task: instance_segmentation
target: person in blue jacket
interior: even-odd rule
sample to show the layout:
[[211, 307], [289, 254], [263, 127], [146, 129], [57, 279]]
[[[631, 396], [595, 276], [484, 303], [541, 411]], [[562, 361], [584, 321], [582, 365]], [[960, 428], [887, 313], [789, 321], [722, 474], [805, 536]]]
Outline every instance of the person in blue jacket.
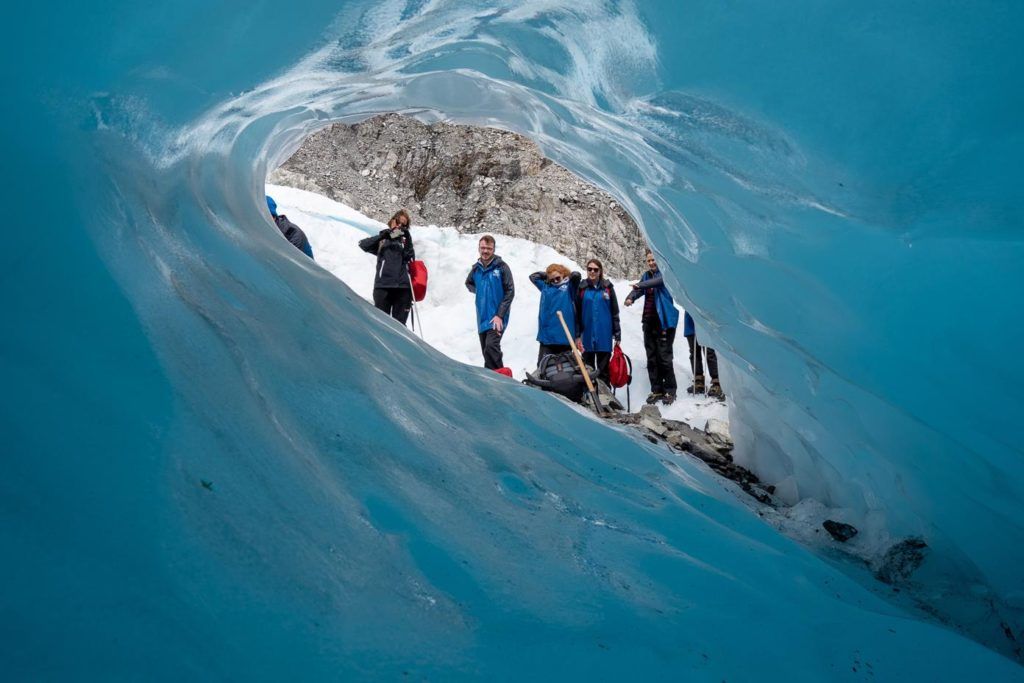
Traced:
[[475, 295], [477, 326], [485, 368], [496, 370], [503, 367], [503, 357], [500, 344], [502, 335], [508, 324], [511, 304], [515, 293], [511, 269], [499, 256], [495, 255], [495, 239], [490, 235], [485, 235], [480, 238], [478, 245], [479, 260], [473, 265], [465, 282], [467, 289]]
[[590, 259], [586, 264], [587, 276], [580, 285], [577, 299], [578, 303], [578, 329], [577, 346], [583, 354], [584, 362], [598, 370], [598, 377], [608, 382], [608, 365], [613, 347], [620, 345], [621, 337], [618, 303], [613, 284], [604, 278], [602, 262], [596, 259]]
[[533, 273], [529, 277], [531, 281], [541, 292], [541, 296], [539, 308], [537, 341], [539, 342], [538, 365], [545, 355], [561, 353], [572, 349], [556, 313], [561, 312], [572, 339], [576, 338], [577, 315], [576, 295], [582, 277], [579, 272], [570, 272], [568, 268], [560, 264], [550, 264], [546, 270]]
[[665, 286], [653, 252], [648, 251], [646, 257], [648, 269], [638, 283], [633, 284], [633, 288], [624, 303], [629, 306], [642, 295], [645, 299], [642, 317], [642, 325], [651, 391], [646, 402], [652, 404], [660, 400], [665, 406], [675, 402], [677, 387], [673, 363], [673, 347], [679, 316], [672, 297]]
[[[702, 394], [706, 392], [709, 397], [724, 400], [725, 396], [719, 381], [717, 358], [715, 350], [709, 347], [699, 345], [696, 340], [694, 319], [687, 311], [684, 316], [684, 335], [688, 342], [691, 366], [694, 377], [694, 384], [687, 388], [687, 393], [696, 394]], [[706, 352], [708, 372], [711, 378], [710, 388], [705, 388], [705, 378], [703, 372], [702, 351]]]

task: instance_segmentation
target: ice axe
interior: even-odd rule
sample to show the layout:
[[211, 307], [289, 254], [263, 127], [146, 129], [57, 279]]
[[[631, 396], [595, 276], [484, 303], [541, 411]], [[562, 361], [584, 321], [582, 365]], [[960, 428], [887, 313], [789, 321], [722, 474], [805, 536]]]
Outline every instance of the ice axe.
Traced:
[[561, 311], [556, 311], [557, 316], [565, 333], [567, 340], [584, 378], [587, 388], [594, 403], [596, 412], [600, 415], [605, 411], [600, 402], [598, 394], [595, 389], [581, 355], [577, 348], [575, 343], [565, 321]]

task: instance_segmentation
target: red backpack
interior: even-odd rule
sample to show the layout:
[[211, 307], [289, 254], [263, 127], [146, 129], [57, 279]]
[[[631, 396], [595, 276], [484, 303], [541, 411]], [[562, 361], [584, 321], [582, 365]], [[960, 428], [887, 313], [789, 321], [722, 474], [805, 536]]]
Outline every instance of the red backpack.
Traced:
[[425, 298], [427, 290], [428, 273], [424, 262], [420, 260], [414, 260], [409, 263], [408, 269], [415, 302], [420, 302]]
[[631, 362], [628, 356], [623, 353], [620, 346], [615, 346], [612, 353], [608, 366], [609, 384], [614, 388], [619, 388], [631, 384]]

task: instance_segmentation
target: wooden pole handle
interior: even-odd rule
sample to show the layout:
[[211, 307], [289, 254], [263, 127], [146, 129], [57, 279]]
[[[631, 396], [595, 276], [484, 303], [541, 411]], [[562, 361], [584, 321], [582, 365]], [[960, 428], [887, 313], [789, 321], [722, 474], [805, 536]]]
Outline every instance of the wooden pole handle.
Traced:
[[561, 311], [556, 311], [557, 316], [565, 333], [571, 349], [575, 357], [583, 375], [587, 386], [592, 395], [596, 394], [595, 390], [585, 365], [565, 321]]

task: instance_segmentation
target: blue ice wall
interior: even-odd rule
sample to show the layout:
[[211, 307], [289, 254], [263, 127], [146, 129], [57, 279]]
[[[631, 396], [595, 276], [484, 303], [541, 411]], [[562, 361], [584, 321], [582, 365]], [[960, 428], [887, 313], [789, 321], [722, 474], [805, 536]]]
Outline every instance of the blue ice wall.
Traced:
[[871, 673], [925, 679], [1020, 678], [1019, 666], [948, 629], [913, 618], [766, 526], [705, 471], [480, 370], [455, 366], [368, 310], [347, 288], [284, 245], [262, 211], [263, 175], [318, 124], [390, 110], [502, 126], [529, 133], [557, 159], [615, 193], [645, 227], [683, 304], [700, 313], [702, 333], [727, 359], [741, 454], [792, 500], [809, 496], [853, 510], [877, 542], [917, 533], [931, 545], [922, 587], [987, 606], [974, 635], [1004, 654], [1014, 647], [977, 634], [1022, 631], [1021, 364], [1017, 358], [1020, 227], [1020, 9], [1012, 5], [789, 3], [577, 3], [394, 2], [137, 6], [127, 3], [14, 8], [2, 63], [10, 101], [2, 115], [7, 243], [2, 259], [7, 324], [1, 336], [3, 448], [3, 668], [17, 678], [545, 677], [850, 679]]

